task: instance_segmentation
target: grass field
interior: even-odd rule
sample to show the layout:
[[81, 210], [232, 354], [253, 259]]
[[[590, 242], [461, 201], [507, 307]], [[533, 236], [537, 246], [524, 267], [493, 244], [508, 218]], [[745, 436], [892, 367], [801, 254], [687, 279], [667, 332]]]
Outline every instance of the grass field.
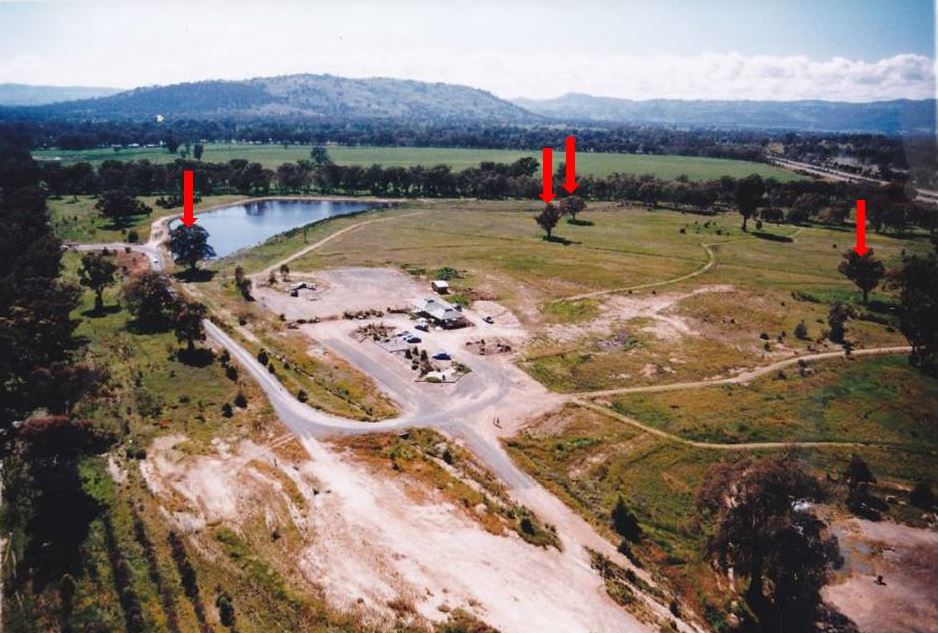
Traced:
[[[579, 174], [603, 177], [613, 173], [650, 174], [669, 181], [683, 174], [692, 180], [718, 179], [722, 176], [743, 177], [755, 173], [785, 182], [804, 178], [789, 171], [761, 163], [713, 158], [664, 155], [644, 155], [582, 152], [576, 157]], [[331, 158], [338, 164], [347, 165], [355, 164], [411, 167], [447, 164], [457, 171], [476, 166], [482, 161], [511, 162], [527, 155], [540, 160], [540, 152], [516, 150], [404, 147], [357, 147], [329, 146], [328, 150]], [[209, 143], [201, 160], [208, 162], [226, 162], [236, 157], [262, 163], [267, 168], [275, 168], [281, 164], [309, 158], [309, 147], [299, 145], [284, 147], [280, 145], [223, 144]], [[123, 149], [117, 152], [110, 148], [104, 149], [70, 151], [66, 150], [40, 150], [33, 152], [36, 158], [50, 160], [60, 159], [63, 163], [86, 161], [97, 164], [109, 159], [128, 160], [146, 159], [156, 163], [170, 162], [179, 157], [159, 148]]]
[[[296, 270], [354, 266], [393, 266], [419, 274], [449, 267], [460, 270], [459, 291], [466, 296], [492, 296], [513, 310], [535, 336], [524, 351], [523, 367], [544, 384], [557, 391], [580, 391], [725, 376], [735, 368], [760, 364], [815, 348], [825, 329], [830, 299], [853, 301], [862, 317], [849, 323], [849, 339], [861, 347], [904, 344], [904, 338], [895, 331], [890, 296], [877, 290], [872, 307], [859, 306], [859, 292], [836, 270], [849, 240], [849, 233], [820, 227], [765, 226], [761, 235], [789, 236], [790, 241], [779, 241], [741, 232], [736, 214], [708, 217], [663, 210], [653, 211], [596, 203], [583, 216], [589, 225], [560, 224], [555, 233], [565, 242], [543, 240], [532, 218], [539, 205], [532, 202], [437, 201], [405, 204], [402, 209], [372, 214], [368, 217], [400, 217], [391, 221], [347, 232], [290, 265]], [[869, 240], [886, 264], [898, 264], [901, 252], [925, 250], [925, 241], [876, 235]], [[296, 234], [271, 242], [254, 252], [258, 266], [274, 260], [276, 255], [303, 246], [301, 235]], [[655, 282], [664, 284], [581, 301], [554, 301], [579, 294], [640, 286]], [[665, 337], [659, 329], [678, 321], [678, 339]], [[801, 341], [792, 334], [803, 320], [809, 336]], [[712, 249], [715, 264], [704, 271], [709, 259], [704, 243]], [[311, 243], [323, 236], [324, 225], [306, 239]], [[356, 224], [355, 220], [344, 220], [329, 230]], [[680, 279], [688, 274], [703, 270], [698, 276]]]
[[862, 441], [932, 448], [938, 447], [938, 428], [933, 417], [938, 408], [938, 380], [914, 370], [902, 356], [836, 360], [814, 364], [801, 374], [797, 368], [785, 370], [747, 385], [729, 385], [700, 390], [616, 396], [612, 401], [613, 408], [646, 424], [689, 439], [723, 443], [771, 441]]

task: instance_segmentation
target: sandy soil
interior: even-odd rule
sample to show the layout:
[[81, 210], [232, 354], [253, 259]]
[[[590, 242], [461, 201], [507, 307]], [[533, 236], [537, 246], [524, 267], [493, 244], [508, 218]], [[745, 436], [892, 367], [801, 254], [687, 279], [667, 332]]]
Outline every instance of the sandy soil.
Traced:
[[[176, 525], [197, 536], [209, 525], [222, 522], [239, 531], [261, 512], [266, 525], [290, 520], [303, 537], [301, 551], [284, 553], [286, 560], [294, 560], [311, 586], [321, 587], [329, 601], [338, 607], [364, 611], [377, 619], [392, 619], [391, 600], [411, 604], [418, 615], [434, 622], [446, 619], [441, 607], [463, 607], [505, 633], [516, 631], [640, 631], [649, 630], [609, 599], [598, 576], [589, 567], [585, 552], [536, 548], [514, 535], [493, 536], [434, 491], [426, 489], [418, 502], [409, 489], [415, 482], [373, 474], [367, 466], [354, 463], [350, 457], [314, 440], [303, 440], [309, 458], [294, 463], [277, 449], [244, 441], [236, 447], [219, 446], [219, 454], [188, 456], [171, 448], [183, 437], [157, 439], [141, 468], [150, 489], [159, 496]], [[302, 503], [285, 491], [284, 480], [291, 480], [302, 497]], [[290, 510], [282, 516], [271, 516], [271, 509], [282, 504]], [[277, 469], [274, 477], [267, 468]]]
[[[825, 587], [822, 592], [823, 597], [855, 622], [863, 633], [933, 633], [938, 630], [938, 533], [932, 530], [914, 528], [885, 521], [873, 522], [856, 519], [836, 522], [833, 526], [846, 562], [832, 584]], [[880, 585], [874, 581], [882, 574], [885, 585]]]
[[676, 341], [696, 333], [692, 319], [674, 314], [674, 310], [680, 302], [690, 297], [704, 293], [725, 292], [732, 290], [732, 286], [724, 285], [707, 285], [688, 292], [673, 292], [658, 294], [644, 294], [639, 296], [621, 295], [612, 295], [604, 299], [600, 307], [600, 314], [589, 323], [566, 325], [553, 325], [546, 328], [545, 332], [548, 337], [559, 342], [572, 341], [587, 335], [608, 333], [616, 324], [627, 325], [629, 321], [636, 319], [650, 320], [651, 323], [642, 327], [641, 331], [650, 333], [664, 341]]

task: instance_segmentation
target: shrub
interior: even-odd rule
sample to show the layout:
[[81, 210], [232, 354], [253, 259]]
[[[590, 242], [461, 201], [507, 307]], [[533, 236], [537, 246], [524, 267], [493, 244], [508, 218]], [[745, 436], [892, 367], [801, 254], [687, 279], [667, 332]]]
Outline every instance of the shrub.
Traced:
[[239, 391], [234, 400], [234, 405], [242, 409], [246, 408], [248, 403], [247, 399], [243, 393]]
[[216, 599], [216, 607], [218, 608], [219, 618], [222, 624], [227, 627], [232, 627], [235, 622], [235, 616], [234, 609], [231, 598], [226, 592], [222, 592]]
[[626, 505], [623, 498], [619, 496], [616, 504], [611, 513], [611, 526], [619, 535], [632, 542], [636, 542], [641, 538], [642, 532], [636, 517]]
[[301, 402], [307, 402], [308, 400], [308, 395], [306, 391], [302, 389], [300, 389], [297, 394], [297, 399]]
[[794, 330], [794, 333], [797, 338], [801, 340], [807, 340], [809, 337], [807, 326], [802, 319], [796, 326]]
[[222, 405], [221, 410], [223, 417], [228, 418], [232, 417], [233, 413], [231, 404], [226, 402]]
[[265, 349], [261, 349], [257, 355], [257, 361], [263, 365], [268, 365], [269, 357]]
[[237, 368], [233, 365], [227, 365], [225, 371], [226, 377], [232, 381], [236, 381], [238, 377], [238, 372]]
[[130, 243], [139, 243], [139, 235], [138, 231], [134, 230], [130, 230], [127, 235], [127, 241]]

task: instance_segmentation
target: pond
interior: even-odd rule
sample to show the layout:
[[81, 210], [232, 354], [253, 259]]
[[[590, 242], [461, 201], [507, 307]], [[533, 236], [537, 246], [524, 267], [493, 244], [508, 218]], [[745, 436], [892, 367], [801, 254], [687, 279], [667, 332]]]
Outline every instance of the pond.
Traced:
[[[375, 208], [386, 208], [388, 204], [367, 202], [316, 200], [265, 200], [231, 205], [210, 212], [196, 213], [199, 223], [209, 234], [209, 243], [215, 250], [217, 257], [224, 257], [238, 250], [257, 245], [276, 235], [295, 228], [334, 217], [352, 214]], [[169, 228], [178, 227], [179, 221], [174, 219]]]

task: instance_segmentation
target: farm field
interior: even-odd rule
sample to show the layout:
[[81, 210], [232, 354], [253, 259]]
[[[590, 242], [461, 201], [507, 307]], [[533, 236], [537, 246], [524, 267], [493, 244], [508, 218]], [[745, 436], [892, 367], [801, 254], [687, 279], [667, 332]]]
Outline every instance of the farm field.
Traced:
[[[692, 180], [708, 180], [727, 175], [738, 178], [755, 173], [785, 182], [804, 178], [789, 171], [762, 163], [714, 158], [664, 155], [646, 155], [585, 152], [578, 154], [577, 166], [580, 174], [604, 177], [613, 173], [650, 174], [670, 181], [683, 174]], [[411, 167], [447, 164], [457, 171], [476, 166], [482, 161], [512, 162], [526, 155], [540, 160], [540, 152], [517, 150], [407, 147], [360, 147], [328, 146], [331, 159], [341, 165], [355, 164]], [[208, 143], [202, 159], [207, 162], [226, 162], [237, 157], [257, 162], [274, 169], [281, 164], [309, 158], [309, 146], [294, 146]], [[179, 157], [160, 148], [129, 148], [118, 151], [108, 148], [89, 150], [38, 150], [32, 154], [39, 160], [60, 160], [64, 163], [87, 161], [95, 165], [109, 159], [126, 160], [146, 159], [156, 163], [170, 162]]]

